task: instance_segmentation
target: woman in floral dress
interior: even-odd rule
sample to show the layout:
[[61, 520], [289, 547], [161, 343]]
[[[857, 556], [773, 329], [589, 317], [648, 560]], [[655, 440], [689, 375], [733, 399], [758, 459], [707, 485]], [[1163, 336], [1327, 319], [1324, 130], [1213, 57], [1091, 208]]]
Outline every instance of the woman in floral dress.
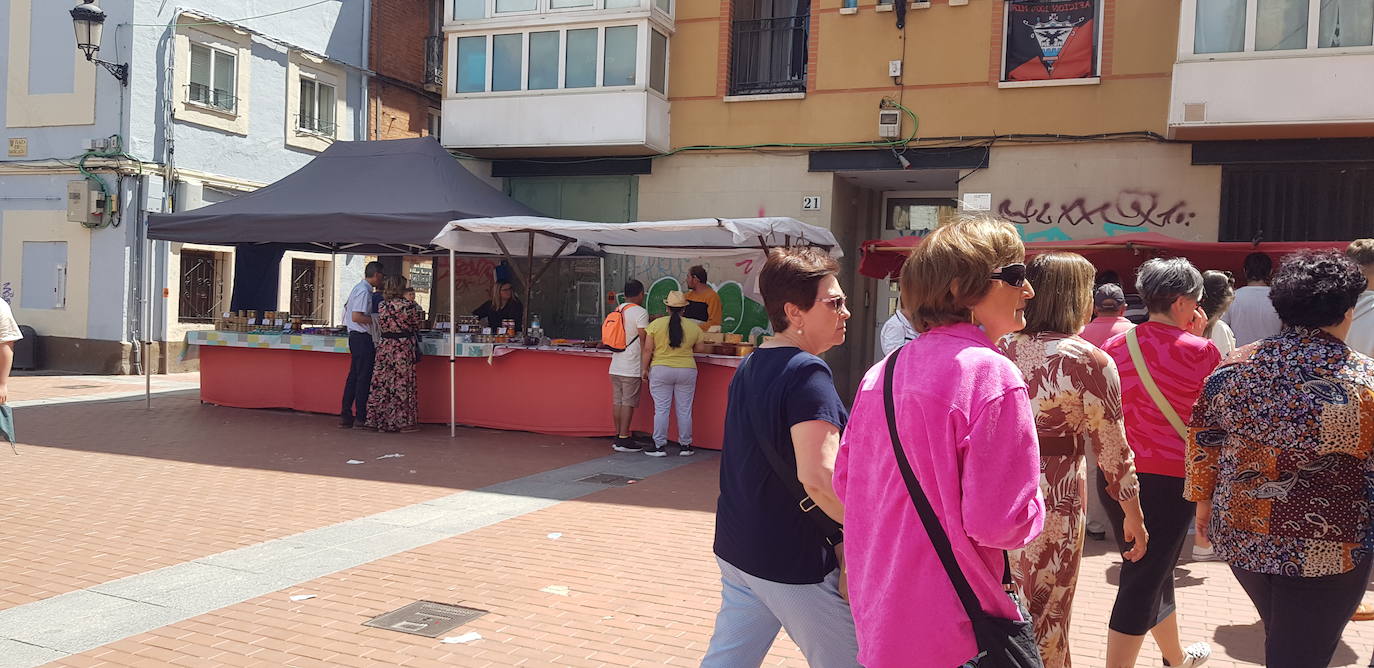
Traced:
[[383, 298], [376, 315], [380, 337], [377, 347], [367, 415], [372, 427], [385, 432], [412, 432], [417, 430], [418, 415], [416, 366], [416, 335], [423, 325], [423, 313], [417, 304], [403, 297], [406, 286], [405, 279], [399, 276], [387, 276], [384, 283]]
[[1025, 548], [1012, 553], [1014, 577], [1031, 614], [1044, 665], [1048, 668], [1071, 666], [1068, 638], [1071, 609], [1084, 543], [1087, 480], [1085, 449], [1091, 446], [1107, 479], [1109, 494], [1121, 504], [1126, 516], [1122, 537], [1135, 543], [1123, 556], [1133, 561], [1144, 555], [1148, 539], [1137, 494], [1138, 488], [1132, 454], [1125, 437], [1118, 376], [1114, 362], [1096, 347], [1076, 335], [1090, 318], [1094, 268], [1085, 258], [1073, 253], [1047, 253], [1031, 260], [1026, 277], [1036, 286], [1036, 297], [1026, 305], [1026, 328], [1004, 340], [1006, 353], [1024, 375], [1035, 414], [1041, 453], [1041, 490], [1045, 499], [1046, 513], [1043, 533]]

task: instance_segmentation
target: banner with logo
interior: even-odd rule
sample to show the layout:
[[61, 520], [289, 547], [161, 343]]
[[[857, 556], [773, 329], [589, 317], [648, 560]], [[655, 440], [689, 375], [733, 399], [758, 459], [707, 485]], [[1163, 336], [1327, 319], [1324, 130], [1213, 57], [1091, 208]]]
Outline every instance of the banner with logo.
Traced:
[[1024, 81], [1097, 77], [1096, 26], [1098, 0], [1083, 0], [1051, 1], [1007, 1], [1005, 81]]

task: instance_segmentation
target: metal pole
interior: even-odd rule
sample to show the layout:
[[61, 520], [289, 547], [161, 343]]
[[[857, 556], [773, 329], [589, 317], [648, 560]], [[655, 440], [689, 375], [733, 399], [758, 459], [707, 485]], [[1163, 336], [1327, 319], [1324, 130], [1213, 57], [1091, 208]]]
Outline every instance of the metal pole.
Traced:
[[333, 317], [336, 305], [335, 301], [337, 289], [337, 251], [331, 248], [330, 278], [331, 284], [329, 289], [330, 297], [329, 315], [326, 324], [327, 327], [334, 327], [334, 322]]
[[456, 437], [456, 384], [455, 380], [456, 364], [456, 346], [457, 342], [456, 329], [456, 316], [455, 281], [454, 277], [455, 251], [450, 247], [448, 268], [449, 278], [449, 314], [450, 352], [449, 359], [450, 381], [449, 385], [450, 393], [450, 438]]
[[607, 302], [605, 266], [605, 260], [604, 255], [599, 258], [600, 270], [600, 288], [598, 298], [600, 305], [600, 318], [604, 323], [607, 313]]
[[145, 410], [151, 410], [151, 375], [152, 371], [151, 342], [153, 282], [152, 274], [153, 258], [152, 248], [154, 243], [148, 239], [148, 232], [145, 216], [145, 222], [142, 228], [145, 253], [145, 265], [146, 287], [145, 293], [146, 311], [143, 329], [143, 354], [145, 378]]
[[534, 232], [528, 232], [528, 269], [526, 275], [525, 300], [523, 318], [523, 335], [528, 336], [531, 317], [531, 297], [532, 287], [534, 280]]

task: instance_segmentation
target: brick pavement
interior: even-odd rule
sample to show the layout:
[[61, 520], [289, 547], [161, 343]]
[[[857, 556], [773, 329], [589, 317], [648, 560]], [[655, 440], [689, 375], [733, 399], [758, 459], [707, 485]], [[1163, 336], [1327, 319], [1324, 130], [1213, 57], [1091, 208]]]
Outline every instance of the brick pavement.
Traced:
[[[572, 666], [696, 665], [705, 647], [718, 600], [718, 576], [710, 551], [717, 464], [704, 460], [624, 488], [609, 489], [262, 596], [55, 662], [63, 666], [362, 666], [367, 665]], [[606, 455], [605, 442], [465, 429], [456, 445], [439, 429], [408, 437], [336, 431], [325, 417], [201, 406], [191, 397], [164, 398], [150, 415], [135, 402], [20, 408], [21, 457], [0, 457], [7, 484], [0, 494], [1, 606], [12, 606], [196, 557]], [[1179, 571], [1179, 599], [1184, 641], [1212, 641], [1215, 667], [1258, 665], [1261, 655], [1257, 616], [1224, 564], [1184, 562]], [[1091, 541], [1080, 582], [1072, 636], [1077, 666], [1100, 666], [1119, 559]], [[418, 599], [464, 604], [491, 612], [453, 632], [478, 631], [483, 639], [459, 645], [359, 625], [366, 619]], [[1374, 649], [1374, 622], [1350, 624], [1333, 666], [1366, 666]], [[784, 634], [769, 657], [769, 665], [806, 665]], [[1152, 641], [1147, 640], [1140, 665], [1161, 665]], [[568, 596], [540, 591], [551, 584], [569, 587]], [[369, 462], [359, 467], [341, 464], [349, 456]], [[379, 455], [398, 451], [406, 458], [374, 460]], [[292, 603], [297, 593], [316, 594], [316, 598]], [[21, 379], [16, 379], [15, 398], [23, 399]]]

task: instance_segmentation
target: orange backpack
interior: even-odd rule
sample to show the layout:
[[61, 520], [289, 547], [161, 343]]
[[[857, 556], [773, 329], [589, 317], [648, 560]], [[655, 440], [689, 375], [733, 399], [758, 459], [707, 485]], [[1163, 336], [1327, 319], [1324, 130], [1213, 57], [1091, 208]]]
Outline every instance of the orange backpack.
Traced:
[[627, 342], [624, 324], [625, 320], [624, 310], [635, 304], [624, 303], [608, 314], [602, 325], [602, 346], [618, 353], [625, 351], [633, 340]]

